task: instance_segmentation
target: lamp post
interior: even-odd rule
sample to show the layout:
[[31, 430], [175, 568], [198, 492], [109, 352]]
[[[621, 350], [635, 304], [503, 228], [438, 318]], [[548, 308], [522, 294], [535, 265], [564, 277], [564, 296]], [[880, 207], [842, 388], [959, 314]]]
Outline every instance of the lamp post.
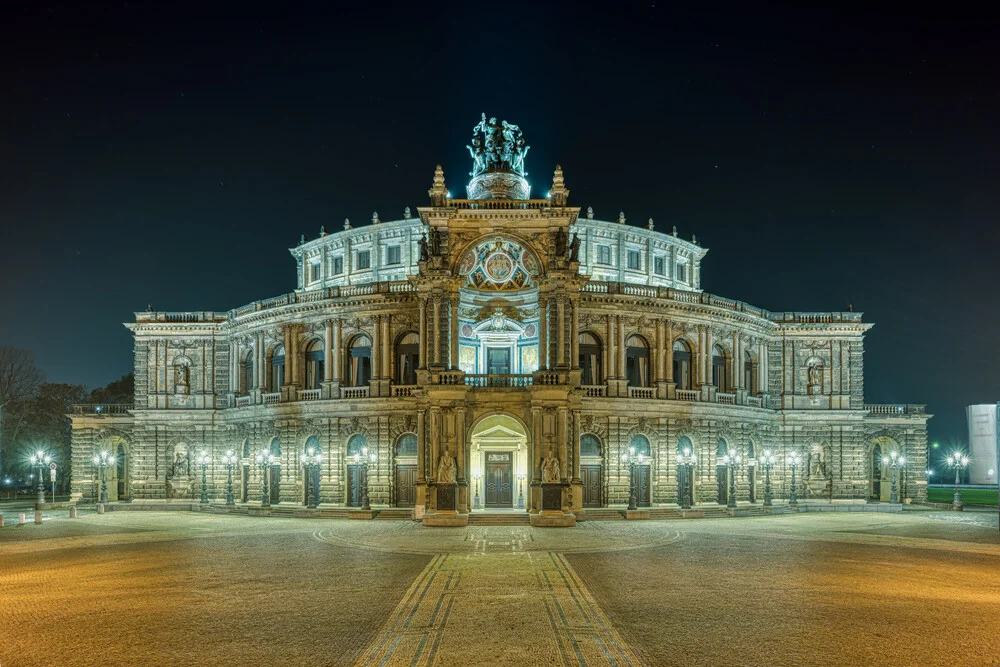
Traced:
[[320, 451], [313, 447], [308, 447], [303, 458], [306, 472], [307, 509], [316, 509], [319, 503], [318, 482], [318, 475], [322, 459], [322, 455]]
[[233, 491], [233, 469], [238, 462], [238, 458], [233, 450], [227, 450], [222, 458], [224, 464], [227, 470], [226, 506], [235, 506]]
[[479, 482], [481, 478], [480, 474], [477, 473], [473, 475], [473, 479], [475, 484], [475, 492], [473, 504], [473, 509], [481, 509], [481, 501], [479, 493]]
[[8, 476], [7, 478], [4, 478], [4, 484], [7, 490], [8, 498], [9, 501], [11, 497], [10, 494], [10, 490], [11, 480]]
[[955, 489], [952, 506], [953, 510], [959, 511], [963, 510], [963, 504], [961, 499], [960, 484], [960, 471], [968, 465], [969, 461], [968, 457], [964, 455], [960, 452], [956, 451], [953, 455], [948, 456], [946, 460], [948, 467], [955, 469]]
[[791, 506], [797, 506], [798, 504], [796, 492], [796, 469], [801, 463], [801, 456], [798, 452], [794, 451], [786, 455], [785, 464], [791, 468], [791, 488], [788, 503]]
[[[40, 450], [29, 457], [31, 465], [38, 467], [38, 483], [37, 488], [39, 504], [45, 504], [45, 492], [43, 478], [43, 467], [47, 466], [52, 460], [50, 455]], [[55, 500], [53, 496], [53, 501]]]
[[256, 461], [261, 470], [262, 480], [262, 498], [261, 507], [270, 507], [268, 481], [268, 474], [276, 459], [276, 457], [268, 449], [264, 449], [256, 454]]
[[200, 451], [196, 458], [197, 465], [200, 465], [202, 474], [201, 487], [200, 504], [208, 504], [207, 485], [207, 468], [212, 459], [205, 451]]
[[771, 450], [765, 449], [758, 461], [760, 466], [763, 467], [765, 474], [765, 479], [764, 500], [763, 507], [770, 508], [773, 506], [773, 502], [770, 474], [773, 467], [777, 463], [777, 458]]
[[729, 475], [729, 491], [727, 501], [727, 508], [732, 509], [737, 508], [735, 482], [736, 472], [742, 460], [741, 454], [735, 452], [731, 454], [727, 453], [720, 458], [721, 463], [727, 467]]
[[905, 457], [897, 451], [892, 451], [889, 455], [883, 457], [883, 463], [889, 465], [892, 477], [891, 482], [891, 488], [890, 503], [897, 504], [899, 501], [897, 482], [897, 471], [905, 465]]
[[622, 462], [627, 463], [629, 470], [629, 501], [627, 510], [631, 511], [637, 509], [636, 494], [636, 487], [635, 471], [638, 465], [642, 465], [645, 457], [641, 452], [637, 454], [635, 446], [630, 446], [627, 452], [623, 452], [621, 456]]
[[676, 457], [679, 469], [684, 471], [682, 481], [680, 492], [682, 509], [691, 509], [691, 484], [693, 467], [696, 463], [696, 457], [689, 447], [685, 447]]
[[354, 458], [355, 465], [360, 465], [363, 471], [362, 510], [370, 510], [369, 488], [369, 478], [368, 474], [369, 464], [374, 465], [378, 459], [377, 451], [373, 450], [369, 451], [367, 447], [362, 447], [361, 454], [355, 453]]
[[114, 458], [109, 451], [102, 451], [93, 457], [94, 465], [100, 469], [100, 473], [101, 489], [99, 502], [102, 504], [108, 504], [106, 477], [106, 469], [114, 463]]
[[519, 494], [517, 507], [520, 509], [524, 509], [525, 505], [525, 501], [523, 493], [523, 484], [527, 474], [523, 472], [519, 472], [517, 476], [519, 481]]

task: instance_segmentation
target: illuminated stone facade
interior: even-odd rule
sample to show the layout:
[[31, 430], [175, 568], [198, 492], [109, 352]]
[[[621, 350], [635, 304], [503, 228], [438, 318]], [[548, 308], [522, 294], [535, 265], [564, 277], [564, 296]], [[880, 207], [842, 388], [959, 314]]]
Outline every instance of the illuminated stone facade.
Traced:
[[[677, 451], [689, 446], [698, 459], [690, 488], [694, 502], [726, 502], [730, 484], [718, 458], [726, 452], [743, 455], [734, 483], [739, 502], [763, 500], [763, 477], [755, 463], [766, 448], [779, 456], [771, 475], [776, 499], [789, 495], [788, 452], [801, 453], [799, 497], [804, 501], [889, 499], [888, 473], [878, 460], [893, 449], [905, 453], [909, 463], [900, 481], [901, 498], [925, 498], [926, 414], [922, 406], [864, 404], [863, 338], [870, 327], [857, 312], [774, 312], [701, 291], [701, 263], [707, 252], [696, 240], [628, 224], [623, 213], [607, 221], [571, 205], [560, 167], [545, 199], [517, 199], [530, 191], [523, 172], [524, 145], [518, 130], [505, 162], [477, 156], [490, 132], [484, 116], [486, 139], [473, 147], [475, 199], [451, 199], [440, 166], [435, 172], [428, 205], [391, 222], [378, 219], [303, 242], [291, 250], [297, 268], [296, 291], [224, 312], [139, 312], [127, 326], [135, 336], [135, 405], [77, 407], [73, 419], [73, 489], [78, 496], [95, 496], [95, 476], [88, 459], [101, 447], [121, 454], [108, 486], [112, 500], [198, 499], [201, 475], [194, 456], [204, 449], [213, 459], [206, 472], [211, 500], [222, 501], [227, 483], [222, 453], [234, 450], [236, 502], [260, 503], [264, 481], [254, 456], [265, 449], [275, 456], [268, 475], [271, 504], [297, 506], [307, 502], [302, 453], [311, 446], [323, 453], [319, 482], [321, 508], [361, 504], [362, 469], [352, 456], [364, 447], [377, 456], [368, 473], [371, 505], [412, 508], [418, 519], [445, 515], [438, 502], [443, 462], [455, 461], [455, 515], [460, 519], [477, 507], [524, 507], [526, 512], [584, 518], [588, 509], [626, 504], [630, 469], [620, 456], [632, 446], [646, 456], [635, 473], [638, 506], [670, 506], [679, 503]], [[542, 462], [548, 457], [559, 481], [543, 495]]]

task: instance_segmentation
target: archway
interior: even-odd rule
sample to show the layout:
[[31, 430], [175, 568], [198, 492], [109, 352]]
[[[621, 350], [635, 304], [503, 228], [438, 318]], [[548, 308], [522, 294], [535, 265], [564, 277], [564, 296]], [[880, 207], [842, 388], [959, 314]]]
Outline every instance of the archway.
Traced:
[[872, 439], [868, 458], [869, 470], [869, 500], [887, 502], [891, 499], [891, 469], [881, 461], [893, 451], [902, 451], [895, 440], [887, 436], [879, 436]]
[[470, 471], [474, 484], [473, 509], [526, 508], [525, 492], [530, 466], [526, 428], [516, 419], [507, 415], [491, 415], [480, 420], [473, 428], [470, 435], [471, 450]]
[[727, 504], [728, 500], [728, 466], [722, 463], [722, 457], [729, 453], [729, 448], [725, 439], [719, 437], [716, 452], [716, 471], [717, 493], [717, 502], [721, 505]]

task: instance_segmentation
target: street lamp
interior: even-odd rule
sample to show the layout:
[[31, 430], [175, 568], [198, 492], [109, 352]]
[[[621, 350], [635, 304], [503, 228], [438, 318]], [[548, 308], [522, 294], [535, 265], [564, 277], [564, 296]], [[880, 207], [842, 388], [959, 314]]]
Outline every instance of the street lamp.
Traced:
[[731, 454], [727, 453], [720, 458], [721, 463], [728, 468], [729, 476], [729, 492], [727, 500], [727, 508], [733, 509], [737, 508], [735, 482], [736, 472], [742, 460], [741, 454], [735, 452]]
[[479, 482], [481, 478], [481, 474], [476, 473], [472, 476], [475, 484], [475, 492], [473, 505], [473, 509], [481, 509], [481, 501], [479, 493]]
[[363, 471], [362, 510], [370, 510], [368, 475], [369, 464], [374, 465], [378, 459], [377, 451], [373, 450], [369, 451], [367, 447], [363, 447], [360, 454], [356, 452], [353, 456], [355, 465], [360, 465]]
[[226, 506], [234, 506], [233, 483], [233, 468], [238, 464], [238, 458], [233, 450], [227, 450], [223, 456], [222, 459], [227, 471]]
[[788, 502], [789, 506], [798, 506], [796, 491], [796, 469], [801, 463], [801, 456], [798, 452], [794, 451], [786, 455], [785, 464], [791, 468], [791, 489]]
[[261, 507], [270, 507], [268, 481], [268, 474], [272, 465], [274, 465], [276, 458], [268, 449], [262, 449], [255, 457], [257, 464], [261, 468], [262, 482], [262, 498]]
[[321, 452], [314, 447], [309, 447], [303, 457], [306, 473], [307, 509], [316, 509], [319, 504], [318, 475], [322, 458]]
[[892, 451], [889, 455], [883, 457], [883, 464], [888, 464], [892, 471], [890, 503], [895, 504], [899, 502], [897, 487], [897, 471], [905, 465], [905, 457], [897, 451]]
[[106, 469], [114, 463], [114, 458], [109, 451], [102, 451], [93, 457], [94, 465], [100, 469], [101, 486], [100, 497], [99, 503], [103, 504], [108, 503], [106, 476]]
[[8, 496], [8, 500], [10, 500], [10, 490], [11, 480], [8, 476], [7, 478], [4, 478], [4, 484], [7, 490]]
[[[38, 483], [37, 488], [39, 504], [45, 504], [45, 492], [43, 480], [43, 467], [51, 463], [51, 456], [39, 449], [36, 453], [32, 454], [29, 458], [31, 465], [38, 467]], [[53, 496], [53, 501], [55, 500]]]
[[682, 509], [691, 509], [691, 486], [693, 467], [696, 463], [696, 457], [692, 452], [691, 448], [685, 447], [676, 457], [679, 470], [684, 470], [680, 492]]
[[197, 465], [200, 465], [202, 474], [201, 489], [200, 504], [208, 504], [207, 485], [207, 468], [211, 461], [211, 457], [204, 451], [200, 451], [196, 458]]
[[630, 481], [629, 484], [629, 501], [627, 510], [637, 510], [635, 482], [636, 484], [636, 477], [635, 473], [637, 466], [642, 465], [645, 457], [641, 452], [637, 454], [635, 446], [630, 446], [627, 452], [621, 454], [621, 461], [628, 464]]
[[946, 460], [948, 467], [955, 469], [955, 490], [953, 500], [953, 509], [960, 511], [964, 508], [961, 498], [960, 485], [960, 471], [968, 465], [969, 461], [968, 457], [964, 455], [960, 452], [956, 451], [953, 455], [948, 456]]
[[519, 472], [517, 475], [519, 482], [519, 492], [518, 503], [517, 507], [522, 510], [525, 506], [525, 501], [523, 493], [523, 484], [526, 477], [526, 472]]
[[771, 450], [765, 449], [758, 461], [760, 466], [763, 467], [765, 474], [765, 479], [764, 500], [763, 507], [770, 508], [773, 506], [773, 501], [770, 475], [772, 467], [777, 463], [777, 458]]

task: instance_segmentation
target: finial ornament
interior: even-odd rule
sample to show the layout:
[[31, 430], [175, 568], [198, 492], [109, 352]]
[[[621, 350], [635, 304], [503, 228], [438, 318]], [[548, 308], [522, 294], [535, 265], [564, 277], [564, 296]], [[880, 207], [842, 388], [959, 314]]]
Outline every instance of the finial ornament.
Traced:
[[565, 206], [569, 194], [569, 190], [565, 187], [565, 183], [563, 173], [561, 166], [557, 164], [554, 173], [552, 186], [549, 193], [549, 197], [555, 206]]
[[300, 235], [299, 244], [300, 245], [304, 244], [305, 243], [305, 239], [304, 234], [302, 235]]
[[691, 241], [693, 244], [697, 245], [698, 243], [696, 235], [692, 234]]
[[678, 232], [677, 227], [675, 224], [672, 228], [672, 234], [675, 238], [676, 237], [678, 236]]
[[406, 206], [404, 210], [404, 219], [410, 219], [411, 217], [411, 211], [410, 207]]
[[620, 211], [618, 220], [619, 224], [625, 224], [626, 222], [626, 217], [624, 213], [625, 212], [621, 212]]
[[372, 217], [371, 220], [372, 224], [379, 224], [380, 220], [377, 211], [373, 211]]
[[651, 216], [648, 220], [648, 227], [649, 231], [654, 229], [654, 222], [652, 217]]
[[326, 236], [325, 227], [324, 225], [321, 225], [320, 232], [320, 237], [322, 237]]
[[428, 194], [431, 200], [432, 206], [445, 206], [449, 195], [446, 187], [444, 174], [442, 166], [439, 163], [435, 168], [432, 187], [428, 190]]
[[594, 217], [594, 211], [592, 207], [588, 205], [586, 212], [587, 218], [589, 219], [593, 219]]
[[352, 227], [349, 218], [345, 218], [344, 221], [344, 229], [349, 231]]

